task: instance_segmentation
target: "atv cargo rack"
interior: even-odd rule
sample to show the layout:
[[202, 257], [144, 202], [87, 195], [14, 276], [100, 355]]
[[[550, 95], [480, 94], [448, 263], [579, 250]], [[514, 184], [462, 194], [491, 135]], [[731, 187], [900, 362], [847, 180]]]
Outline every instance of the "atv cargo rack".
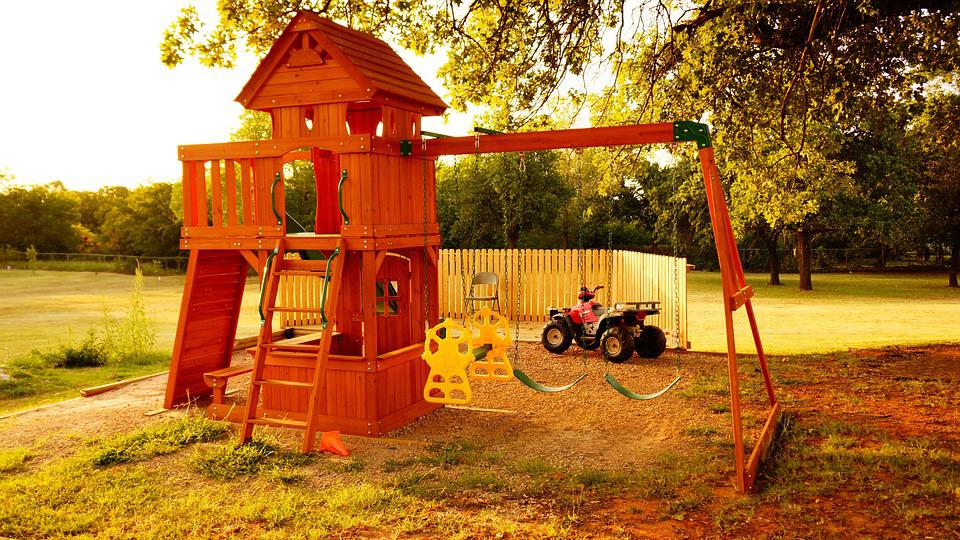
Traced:
[[613, 311], [626, 311], [630, 310], [641, 311], [645, 311], [652, 315], [659, 314], [660, 312], [660, 306], [661, 302], [657, 301], [640, 301], [636, 302], [616, 302], [613, 307]]

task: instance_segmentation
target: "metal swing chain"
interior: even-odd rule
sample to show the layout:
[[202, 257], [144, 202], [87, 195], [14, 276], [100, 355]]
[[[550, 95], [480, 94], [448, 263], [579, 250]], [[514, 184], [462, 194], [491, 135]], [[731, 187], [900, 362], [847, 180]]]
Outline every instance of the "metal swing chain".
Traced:
[[608, 228], [608, 245], [606, 261], [607, 263], [607, 280], [606, 287], [607, 295], [606, 293], [607, 303], [612, 310], [613, 307], [613, 298], [614, 298], [612, 286], [612, 277], [614, 260], [613, 249], [613, 237], [612, 230]]
[[525, 153], [521, 152], [519, 155], [519, 169], [520, 171], [518, 191], [519, 196], [518, 211], [519, 216], [517, 237], [518, 241], [517, 250], [517, 282], [516, 289], [517, 293], [514, 344], [514, 362], [518, 363], [520, 356], [519, 347], [520, 317], [522, 302], [522, 278], [524, 269], [521, 265], [519, 241], [522, 237], [523, 225], [523, 195], [524, 179], [526, 175], [526, 160]]
[[[674, 294], [674, 331], [675, 345], [676, 369], [678, 376], [681, 368], [681, 352], [680, 329], [681, 318], [680, 315], [680, 288], [679, 259], [679, 217], [681, 208], [678, 199], [675, 203], [676, 207], [673, 216], [673, 240]], [[674, 189], [675, 194], [678, 189]]]
[[[586, 287], [585, 251], [583, 247], [583, 229], [582, 225], [584, 214], [582, 207], [577, 222], [577, 243], [578, 265], [578, 283], [576, 287], [578, 300], [581, 287]], [[578, 206], [582, 205], [583, 187], [582, 158], [583, 151], [580, 147], [574, 150], [576, 156], [577, 176], [577, 186]], [[578, 345], [578, 355], [582, 363], [585, 372], [588, 368], [588, 354], [586, 350]]]
[[424, 252], [424, 257], [422, 265], [422, 273], [424, 296], [423, 306], [425, 327], [430, 328], [429, 313], [429, 291], [428, 266], [429, 262], [428, 223], [427, 184], [427, 167], [426, 162], [427, 158], [426, 151], [427, 149], [426, 140], [421, 136], [423, 154], [421, 163], [422, 175], [423, 224]]
[[[577, 253], [578, 259], [577, 292], [578, 296], [581, 288], [586, 286], [585, 263], [585, 251], [583, 247], [583, 229], [582, 224], [584, 217], [582, 207], [577, 222]], [[578, 187], [577, 191], [578, 201], [578, 206], [582, 206], [583, 188], [582, 159], [583, 150], [579, 148], [574, 150], [576, 155], [577, 167], [577, 181]]]
[[[461, 284], [463, 317], [462, 322], [463, 326], [466, 326], [467, 318], [467, 308], [466, 304], [467, 288], [463, 266], [463, 262], [461, 259], [461, 268], [459, 273], [461, 280]], [[454, 169], [454, 188], [459, 190], [459, 183], [458, 166], [455, 162]]]

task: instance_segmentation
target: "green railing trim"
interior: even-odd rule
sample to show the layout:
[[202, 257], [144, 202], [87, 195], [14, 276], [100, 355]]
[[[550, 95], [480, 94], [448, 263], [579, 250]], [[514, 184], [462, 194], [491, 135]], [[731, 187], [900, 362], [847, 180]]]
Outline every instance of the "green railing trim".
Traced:
[[348, 173], [346, 169], [342, 169], [341, 176], [338, 186], [338, 199], [339, 209], [341, 214], [343, 218], [344, 225], [349, 225], [350, 221], [348, 216], [344, 208], [343, 203], [343, 186], [348, 176]]
[[421, 130], [421, 135], [436, 138], [449, 138], [452, 136], [448, 135], [439, 133], [425, 130]]
[[278, 254], [278, 250], [275, 248], [268, 256], [264, 268], [261, 281], [261, 289], [258, 308], [261, 326], [265, 325], [265, 319], [266, 319], [263, 307], [269, 274], [274, 257]]
[[327, 288], [330, 277], [331, 265], [334, 259], [339, 255], [340, 250], [338, 246], [331, 254], [327, 261], [321, 296], [320, 314], [321, 320], [321, 329], [326, 329], [328, 322], [325, 311], [325, 307], [327, 298]]
[[706, 124], [697, 122], [687, 121], [676, 121], [673, 123], [674, 137], [674, 142], [691, 141], [696, 141], [698, 148], [707, 148], [712, 146], [709, 128]]
[[271, 202], [272, 210], [277, 220], [277, 225], [283, 225], [283, 220], [277, 209], [276, 204], [276, 196], [275, 189], [277, 185], [281, 180], [281, 175], [279, 172], [275, 174], [275, 178], [272, 184], [270, 194], [271, 192]]
[[504, 134], [504, 132], [482, 127], [476, 126], [473, 129], [474, 132], [483, 134], [492, 135]]

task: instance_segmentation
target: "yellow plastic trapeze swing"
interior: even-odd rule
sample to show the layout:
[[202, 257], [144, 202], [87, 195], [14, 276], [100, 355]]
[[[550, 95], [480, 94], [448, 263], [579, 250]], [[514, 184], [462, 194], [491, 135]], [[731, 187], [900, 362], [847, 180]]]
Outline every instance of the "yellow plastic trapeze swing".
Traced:
[[513, 376], [513, 370], [506, 352], [512, 342], [507, 319], [487, 306], [467, 318], [467, 328], [450, 318], [427, 330], [422, 357], [430, 367], [423, 393], [425, 400], [432, 403], [464, 405], [473, 400], [469, 379], [484, 380], [510, 380]]

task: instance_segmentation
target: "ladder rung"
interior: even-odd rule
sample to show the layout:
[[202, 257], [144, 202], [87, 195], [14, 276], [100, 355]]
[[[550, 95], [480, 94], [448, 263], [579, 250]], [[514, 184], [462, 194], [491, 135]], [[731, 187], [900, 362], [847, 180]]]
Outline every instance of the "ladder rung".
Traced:
[[279, 306], [275, 307], [271, 307], [267, 308], [267, 311], [278, 312], [289, 312], [312, 313], [320, 313], [322, 310], [319, 308], [295, 307], [290, 307]]
[[309, 271], [325, 271], [327, 268], [327, 260], [308, 260], [284, 259], [277, 267], [278, 270]]
[[312, 383], [297, 381], [284, 380], [266, 379], [253, 381], [253, 384], [262, 385], [295, 387], [300, 388], [311, 388], [313, 387]]
[[257, 417], [249, 419], [249, 422], [256, 425], [261, 425], [271, 427], [295, 429], [305, 429], [307, 425], [305, 421], [287, 419]]

